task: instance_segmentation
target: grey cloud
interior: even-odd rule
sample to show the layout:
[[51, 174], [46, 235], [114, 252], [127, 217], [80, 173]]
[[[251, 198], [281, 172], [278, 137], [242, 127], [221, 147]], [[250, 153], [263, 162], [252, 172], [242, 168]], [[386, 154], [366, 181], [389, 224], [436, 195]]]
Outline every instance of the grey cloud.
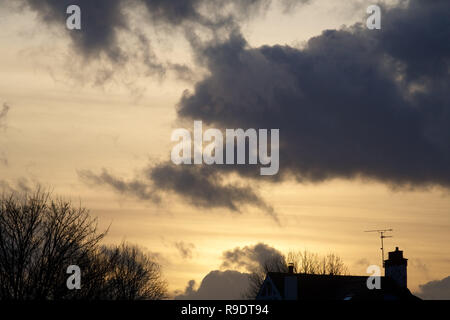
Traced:
[[355, 265], [357, 266], [366, 267], [366, 268], [371, 265], [370, 261], [366, 258], [361, 258], [354, 262]]
[[6, 118], [10, 108], [9, 104], [3, 103], [2, 109], [0, 111], [0, 128], [6, 126]]
[[[450, 24], [445, 13], [450, 9], [450, 2], [441, 0], [435, 1], [412, 0], [405, 6], [384, 9], [382, 30], [369, 30], [361, 24], [339, 30], [326, 30], [319, 36], [310, 39], [304, 49], [278, 45], [251, 48], [236, 27], [224, 42], [221, 37], [205, 43], [193, 33], [187, 33], [199, 63], [209, 69], [210, 75], [196, 84], [194, 92], [184, 93], [177, 108], [180, 120], [201, 120], [210, 125], [220, 128], [280, 128], [280, 173], [266, 180], [277, 182], [283, 179], [295, 179], [301, 182], [319, 182], [335, 178], [351, 179], [360, 178], [377, 180], [396, 187], [450, 186], [450, 97], [449, 52]], [[143, 183], [155, 188], [159, 193], [176, 193], [195, 206], [203, 208], [227, 208], [237, 212], [245, 204], [255, 205], [274, 217], [273, 210], [251, 189], [233, 185], [224, 185], [221, 181], [232, 170], [246, 177], [262, 179], [253, 166], [171, 166], [164, 163], [152, 167], [144, 176]]]
[[285, 258], [283, 254], [275, 248], [263, 243], [259, 243], [253, 246], [237, 247], [234, 249], [223, 252], [222, 257], [223, 262], [220, 268], [229, 268], [242, 269], [251, 273], [264, 268], [265, 264], [277, 262], [284, 265]]
[[175, 298], [173, 299], [183, 300], [187, 300], [196, 293], [195, 288], [196, 284], [195, 280], [189, 280], [184, 292], [180, 292], [178, 289], [175, 293]]
[[420, 291], [415, 294], [419, 295], [422, 298], [428, 300], [450, 300], [450, 276], [440, 280], [436, 280], [428, 282], [419, 286]]
[[[141, 0], [146, 6], [153, 21], [166, 24], [170, 26], [179, 26], [188, 23], [189, 27], [200, 25], [213, 31], [217, 31], [222, 28], [232, 28], [237, 26], [241, 21], [250, 19], [266, 12], [272, 3], [272, 0], [176, 0], [171, 1], [159, 0]], [[305, 2], [304, 0], [282, 0], [285, 2], [300, 3]]]
[[284, 265], [285, 260], [283, 254], [276, 249], [263, 243], [259, 243], [251, 246], [238, 247], [223, 252], [221, 269], [236, 269], [234, 270], [226, 270], [222, 271], [216, 270], [209, 272], [203, 279], [197, 290], [195, 280], [190, 280], [184, 292], [176, 294], [175, 299], [244, 299], [251, 285], [252, 272], [264, 272], [264, 267], [275, 262], [278, 265]]
[[81, 8], [82, 20], [82, 29], [78, 31], [67, 30], [66, 31], [71, 38], [76, 48], [80, 50], [86, 57], [98, 57], [99, 54], [104, 53], [110, 58], [115, 61], [119, 61], [124, 59], [124, 55], [118, 43], [117, 34], [119, 30], [127, 28], [127, 21], [123, 11], [124, 2], [121, 0], [98, 0], [94, 1], [86, 0], [23, 0], [28, 7], [37, 13], [41, 20], [48, 24], [59, 26], [63, 31], [66, 27], [66, 19], [68, 16], [65, 11], [69, 5], [77, 5]]
[[8, 166], [9, 164], [8, 158], [7, 158], [5, 153], [3, 152], [1, 152], [0, 157], [0, 164], [2, 164], [4, 166]]
[[449, 67], [450, 46], [443, 40], [449, 38], [450, 34], [450, 28], [446, 13], [450, 6], [449, 1], [441, 0], [434, 1], [418, 0], [409, 1], [409, 6], [405, 9], [401, 7], [395, 7], [386, 11], [383, 15], [383, 31], [377, 36], [380, 49], [384, 51], [395, 59], [400, 63], [399, 68], [403, 71], [403, 75], [410, 81], [414, 80], [431, 81], [441, 79], [448, 81]]
[[195, 249], [195, 245], [191, 243], [186, 243], [182, 241], [179, 241], [174, 243], [175, 248], [179, 251], [180, 254], [183, 259], [191, 259], [193, 256], [193, 250]]
[[[231, 33], [228, 41], [196, 44], [197, 54], [210, 72], [210, 76], [196, 84], [194, 92], [184, 94], [179, 104], [179, 118], [201, 120], [218, 128], [280, 128], [280, 173], [276, 178], [294, 178], [300, 181], [318, 182], [334, 178], [352, 179], [360, 177], [381, 181], [393, 186], [422, 187], [433, 185], [450, 187], [450, 48], [447, 43], [450, 38], [450, 25], [446, 12], [450, 11], [450, 1], [433, 1], [413, 0], [405, 7], [384, 10], [382, 29], [373, 31], [360, 24], [340, 30], [326, 30], [319, 36], [310, 39], [304, 49], [276, 45], [251, 48], [238, 32]], [[246, 166], [233, 168], [244, 176], [257, 177]]]
[[[0, 111], [0, 130], [2, 129], [6, 129], [7, 125], [6, 124], [6, 118], [10, 108], [9, 104], [3, 103], [2, 109]], [[1, 151], [0, 154], [0, 164], [4, 166], [8, 166], [9, 164], [9, 162], [6, 153], [3, 151]], [[0, 185], [2, 185], [2, 183], [0, 180]]]
[[192, 68], [185, 64], [173, 63], [169, 63], [167, 67], [172, 71], [173, 71], [178, 80], [182, 80], [188, 82], [195, 82], [198, 76], [196, 74]]
[[105, 185], [109, 186], [121, 194], [134, 196], [142, 200], [150, 200], [158, 203], [164, 193], [175, 193], [195, 207], [207, 209], [221, 208], [225, 208], [235, 212], [241, 212], [241, 208], [246, 205], [253, 206], [258, 208], [270, 216], [278, 222], [276, 213], [273, 208], [264, 202], [249, 185], [241, 185], [234, 183], [225, 183], [221, 182], [220, 173], [210, 167], [188, 166], [183, 167], [174, 165], [170, 163], [164, 163], [144, 169], [141, 177], [127, 181], [112, 175], [105, 169], [98, 175], [88, 170], [82, 170], [77, 173], [83, 182], [94, 185]]
[[190, 280], [184, 292], [176, 295], [174, 299], [183, 300], [237, 300], [242, 299], [250, 284], [249, 274], [230, 270], [222, 271], [215, 270], [207, 274], [203, 279], [198, 289], [195, 289], [195, 280]]
[[177, 166], [170, 164], [163, 164], [150, 168], [147, 172], [156, 189], [161, 191], [174, 192], [183, 197], [195, 206], [202, 208], [226, 208], [236, 212], [241, 212], [241, 207], [245, 205], [249, 205], [257, 207], [276, 220], [276, 214], [272, 207], [266, 204], [255, 192], [250, 185], [226, 184], [222, 183], [222, 178], [218, 172], [211, 167], [204, 166], [200, 167], [192, 165], [190, 166]]
[[95, 185], [106, 185], [111, 187], [115, 191], [121, 194], [126, 195], [132, 195], [142, 200], [150, 200], [156, 203], [158, 203], [160, 200], [159, 196], [152, 190], [150, 186], [143, 182], [137, 180], [125, 181], [112, 175], [104, 168], [101, 173], [97, 175], [91, 171], [87, 170], [82, 170], [78, 171], [78, 175], [80, 179], [84, 182], [88, 184]]
[[311, 3], [312, 0], [281, 0], [281, 2], [284, 12], [287, 13], [291, 12], [297, 8], [298, 6], [307, 4]]
[[147, 8], [149, 13], [154, 20], [159, 21], [173, 25], [179, 25], [187, 21], [196, 20], [201, 18], [198, 8], [202, 2], [201, 0], [177, 0], [173, 1], [155, 0], [141, 0]]
[[410, 259], [410, 265], [411, 267], [416, 269], [423, 275], [427, 278], [429, 277], [429, 269], [427, 265], [420, 259]]
[[[180, 81], [194, 81], [195, 77], [188, 66], [172, 61], [165, 61], [155, 54], [149, 34], [144, 33], [133, 25], [136, 14], [142, 19], [142, 23], [167, 34], [169, 38], [175, 33], [185, 34], [201, 31], [216, 37], [220, 34], [226, 34], [233, 29], [239, 29], [240, 22], [248, 20], [266, 11], [272, 2], [272, 0], [145, 0], [23, 0], [16, 2], [9, 0], [11, 7], [15, 6], [32, 10], [42, 22], [70, 38], [75, 51], [70, 57], [70, 65], [77, 64], [66, 74], [71, 78], [85, 83], [91, 81], [93, 85], [102, 86], [107, 82], [123, 80], [123, 76], [136, 78], [154, 76], [161, 80], [167, 73], [173, 73]], [[67, 14], [66, 10], [69, 5], [78, 5], [81, 9], [82, 30], [67, 30], [66, 25]], [[300, 0], [282, 0], [287, 3], [301, 3], [306, 1]], [[127, 41], [123, 41], [125, 35]]]
[[[165, 29], [173, 31], [179, 26], [192, 30], [198, 26], [205, 27], [215, 32], [222, 28], [236, 27], [239, 19], [247, 19], [267, 10], [272, 0], [181, 0], [98, 0], [94, 1], [88, 0], [20, 0], [24, 6], [34, 11], [43, 22], [66, 32], [77, 50], [86, 59], [98, 58], [104, 55], [114, 63], [124, 63], [134, 58], [132, 53], [119, 42], [119, 32], [125, 32], [130, 36], [135, 36], [146, 46], [143, 50], [143, 58], [150, 71], [154, 71], [158, 74], [166, 70], [167, 65], [161, 62], [156, 56], [148, 54], [150, 40], [139, 31], [130, 28], [130, 16], [127, 11], [146, 13], [150, 18], [145, 21], [148, 25], [157, 27], [163, 25]], [[68, 16], [65, 11], [69, 5], [77, 5], [81, 8], [82, 20], [82, 30], [66, 30], [65, 23]]]
[[170, 265], [172, 263], [170, 259], [164, 254], [160, 252], [157, 252], [149, 250], [145, 248], [143, 248], [143, 249], [149, 257], [151, 260], [156, 262], [160, 265], [164, 267], [166, 267]]
[[31, 181], [28, 179], [24, 177], [20, 177], [12, 182], [7, 180], [0, 180], [0, 191], [3, 193], [29, 193], [33, 191], [33, 189], [41, 187], [40, 186], [40, 184], [36, 181]]
[[[145, 76], [155, 76], [160, 78], [164, 76], [167, 69], [165, 63], [154, 54], [151, 42], [142, 31], [132, 27], [129, 11], [136, 7], [137, 0], [128, 1], [122, 0], [98, 0], [94, 1], [86, 0], [20, 0], [24, 7], [36, 12], [42, 22], [70, 39], [73, 49], [68, 62], [65, 67], [69, 78], [84, 83], [91, 83], [96, 86], [102, 86], [111, 81], [125, 82], [125, 85], [132, 80], [123, 80], [129, 77], [134, 78]], [[66, 10], [69, 5], [78, 5], [81, 10], [81, 30], [67, 30], [66, 25], [67, 15]], [[121, 36], [126, 34], [126, 42]]]
[[0, 119], [6, 117], [7, 114], [10, 108], [8, 104], [7, 103], [3, 103], [2, 110], [0, 112]]

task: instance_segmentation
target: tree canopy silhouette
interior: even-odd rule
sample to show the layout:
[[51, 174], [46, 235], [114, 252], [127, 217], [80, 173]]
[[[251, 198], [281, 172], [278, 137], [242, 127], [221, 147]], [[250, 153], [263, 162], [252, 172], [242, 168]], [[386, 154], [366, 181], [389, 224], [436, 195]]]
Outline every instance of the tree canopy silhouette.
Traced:
[[[162, 279], [160, 265], [151, 259], [144, 251], [136, 246], [124, 243], [118, 246], [101, 246], [100, 241], [105, 237], [107, 230], [100, 233], [97, 229], [97, 220], [91, 217], [88, 210], [82, 207], [74, 207], [71, 202], [52, 198], [50, 193], [37, 189], [31, 194], [12, 193], [0, 196], [0, 299], [161, 299], [167, 296], [166, 282]], [[65, 284], [69, 275], [65, 272], [70, 264], [80, 266], [82, 286], [80, 290], [69, 290]]]

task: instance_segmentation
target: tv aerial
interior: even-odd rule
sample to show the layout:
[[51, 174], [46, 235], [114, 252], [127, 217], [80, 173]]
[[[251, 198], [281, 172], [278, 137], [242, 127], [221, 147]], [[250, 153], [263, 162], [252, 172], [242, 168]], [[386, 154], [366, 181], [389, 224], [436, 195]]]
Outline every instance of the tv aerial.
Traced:
[[369, 230], [364, 232], [375, 232], [379, 233], [381, 241], [382, 260], [382, 264], [383, 268], [385, 266], [384, 259], [384, 239], [386, 238], [390, 238], [394, 236], [386, 235], [384, 234], [387, 232], [391, 232], [394, 230], [392, 229], [380, 229], [378, 230]]

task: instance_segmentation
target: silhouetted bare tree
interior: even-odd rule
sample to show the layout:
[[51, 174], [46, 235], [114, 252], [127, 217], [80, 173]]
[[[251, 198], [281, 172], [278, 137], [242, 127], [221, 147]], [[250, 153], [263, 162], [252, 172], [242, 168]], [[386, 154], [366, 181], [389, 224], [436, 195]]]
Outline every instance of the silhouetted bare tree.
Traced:
[[333, 253], [331, 253], [321, 258], [320, 266], [318, 274], [333, 275], [347, 275], [348, 273], [348, 268], [344, 263], [341, 257]]
[[348, 270], [340, 256], [333, 253], [328, 254], [322, 257], [319, 255], [306, 250], [301, 251], [291, 251], [288, 253], [286, 261], [293, 264], [296, 273], [312, 274], [335, 275], [340, 275], [347, 274]]
[[331, 253], [322, 257], [315, 253], [305, 250], [301, 251], [291, 251], [285, 256], [264, 262], [258, 269], [251, 273], [250, 278], [250, 286], [248, 291], [245, 295], [245, 298], [253, 299], [257, 295], [268, 272], [288, 272], [288, 265], [292, 264], [296, 273], [311, 274], [343, 275], [348, 273], [348, 270], [342, 259], [336, 254]]
[[287, 262], [293, 264], [295, 272], [300, 273], [311, 274], [315, 274], [320, 273], [319, 271], [321, 267], [321, 260], [317, 254], [306, 250], [300, 251], [290, 251], [287, 256]]
[[88, 211], [83, 208], [75, 208], [68, 202], [61, 200], [50, 200], [49, 194], [38, 189], [33, 195], [15, 195], [3, 196], [0, 201], [0, 289], [1, 297], [5, 299], [57, 299], [65, 296], [56, 284], [60, 283], [65, 286], [66, 269], [68, 265], [75, 264], [82, 265], [86, 263], [89, 254], [106, 233], [97, 233], [96, 221], [90, 217]]
[[118, 246], [102, 247], [102, 254], [106, 264], [110, 266], [106, 275], [106, 289], [105, 291], [107, 299], [129, 300], [136, 300], [141, 299], [154, 300], [166, 298], [167, 294], [167, 287], [166, 282], [162, 280], [160, 265], [150, 259], [148, 255], [141, 249], [137, 246], [123, 243]]
[[[38, 188], [33, 194], [19, 195], [15, 193], [1, 196], [0, 201], [0, 299], [159, 299], [165, 297], [165, 284], [161, 277], [159, 265], [151, 260], [141, 249], [125, 244], [115, 247], [102, 247], [98, 244], [107, 232], [97, 232], [97, 223], [85, 208], [73, 206], [70, 202], [59, 199], [53, 200], [48, 192], [44, 192]], [[66, 285], [67, 275], [66, 270], [69, 265], [78, 265], [82, 271], [82, 290], [68, 290]]]

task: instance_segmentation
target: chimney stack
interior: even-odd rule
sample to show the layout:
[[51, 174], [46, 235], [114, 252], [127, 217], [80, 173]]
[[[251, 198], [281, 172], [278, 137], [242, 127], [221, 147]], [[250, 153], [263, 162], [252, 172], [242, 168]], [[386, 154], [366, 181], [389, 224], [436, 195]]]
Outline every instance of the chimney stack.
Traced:
[[385, 276], [390, 278], [396, 282], [401, 288], [407, 288], [407, 260], [403, 256], [403, 251], [400, 251], [398, 247], [396, 247], [395, 251], [389, 252], [389, 259], [385, 260]]
[[289, 274], [293, 274], [294, 272], [294, 265], [293, 263], [289, 263], [288, 268], [288, 272]]

